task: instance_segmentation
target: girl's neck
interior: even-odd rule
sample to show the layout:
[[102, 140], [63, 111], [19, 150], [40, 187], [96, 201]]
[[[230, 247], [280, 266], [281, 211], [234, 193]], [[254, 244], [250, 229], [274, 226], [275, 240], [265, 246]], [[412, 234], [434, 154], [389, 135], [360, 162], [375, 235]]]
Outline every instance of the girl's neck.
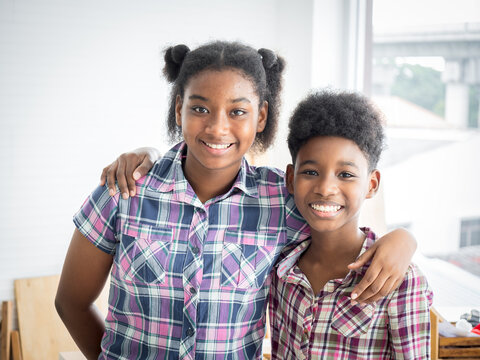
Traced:
[[210, 199], [226, 193], [230, 190], [235, 181], [241, 166], [241, 162], [237, 165], [222, 169], [215, 169], [211, 170], [201, 166], [198, 166], [195, 161], [192, 161], [191, 156], [187, 155], [182, 163], [183, 171], [185, 176], [195, 193], [202, 203], [204, 203]]

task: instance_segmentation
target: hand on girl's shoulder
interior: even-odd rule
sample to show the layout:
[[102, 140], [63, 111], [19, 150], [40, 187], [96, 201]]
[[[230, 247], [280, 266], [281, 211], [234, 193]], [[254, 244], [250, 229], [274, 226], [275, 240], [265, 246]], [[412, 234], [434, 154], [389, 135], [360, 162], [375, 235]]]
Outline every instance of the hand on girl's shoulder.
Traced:
[[136, 193], [135, 181], [146, 175], [153, 166], [156, 160], [162, 156], [159, 150], [151, 147], [143, 147], [120, 155], [120, 156], [109, 165], [104, 168], [101, 175], [100, 184], [101, 186], [106, 185], [108, 186], [110, 196], [114, 196], [117, 192], [116, 183], [123, 199], [128, 199], [129, 196], [134, 196]]

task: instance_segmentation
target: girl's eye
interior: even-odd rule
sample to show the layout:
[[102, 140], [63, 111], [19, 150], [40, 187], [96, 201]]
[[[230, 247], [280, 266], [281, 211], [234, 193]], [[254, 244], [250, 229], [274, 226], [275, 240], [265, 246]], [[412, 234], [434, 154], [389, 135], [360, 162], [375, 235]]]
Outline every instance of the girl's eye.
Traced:
[[242, 116], [242, 115], [246, 114], [246, 111], [240, 109], [236, 109], [232, 111], [232, 114], [235, 116]]
[[206, 108], [199, 106], [196, 106], [192, 107], [192, 110], [197, 113], [208, 113], [208, 110]]

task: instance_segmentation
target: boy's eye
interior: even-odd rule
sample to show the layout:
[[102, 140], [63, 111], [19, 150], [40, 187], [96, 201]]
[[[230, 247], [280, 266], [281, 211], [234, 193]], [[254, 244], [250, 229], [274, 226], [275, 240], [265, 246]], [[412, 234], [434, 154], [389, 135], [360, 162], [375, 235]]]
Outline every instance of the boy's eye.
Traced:
[[192, 110], [197, 113], [208, 113], [208, 110], [206, 108], [199, 106], [196, 106], [192, 107]]
[[355, 176], [355, 175], [352, 174], [348, 172], [341, 172], [339, 175], [339, 177], [344, 178], [351, 178]]
[[314, 170], [304, 170], [300, 173], [307, 175], [313, 176], [317, 176], [318, 174], [318, 172]]

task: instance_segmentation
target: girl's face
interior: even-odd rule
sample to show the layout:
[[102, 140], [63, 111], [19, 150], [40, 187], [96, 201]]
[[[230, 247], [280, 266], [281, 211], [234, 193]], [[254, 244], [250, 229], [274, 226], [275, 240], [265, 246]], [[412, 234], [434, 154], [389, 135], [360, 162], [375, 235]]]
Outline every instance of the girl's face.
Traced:
[[177, 96], [176, 103], [176, 122], [182, 129], [183, 136], [188, 148], [185, 166], [186, 173], [207, 174], [211, 171], [215, 171], [215, 175], [235, 177], [240, 167], [242, 158], [253, 144], [257, 132], [263, 131], [266, 123], [268, 107], [266, 102], [259, 104], [259, 98], [251, 81], [237, 71], [229, 69], [218, 71], [206, 70], [199, 73], [190, 79], [185, 89], [183, 99]]

